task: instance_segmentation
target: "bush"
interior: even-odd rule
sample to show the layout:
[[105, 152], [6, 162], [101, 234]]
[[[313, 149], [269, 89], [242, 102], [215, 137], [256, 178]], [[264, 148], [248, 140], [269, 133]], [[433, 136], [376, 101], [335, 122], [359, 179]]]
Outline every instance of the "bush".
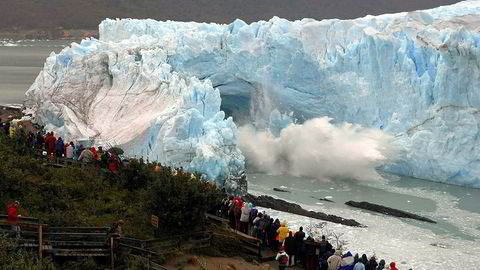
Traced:
[[173, 231], [180, 232], [190, 231], [200, 227], [204, 224], [204, 213], [219, 204], [223, 196], [216, 186], [200, 179], [198, 175], [192, 178], [190, 173], [180, 172], [176, 175], [172, 175], [171, 168], [163, 167], [158, 171], [158, 164], [148, 164], [135, 160], [130, 161], [127, 168], [120, 170], [118, 174], [99, 171], [90, 167], [86, 168], [67, 167], [63, 168], [54, 168], [43, 166], [43, 161], [38, 161], [25, 153], [28, 151], [18, 151], [16, 143], [8, 138], [0, 135], [0, 188], [1, 192], [0, 199], [4, 204], [13, 200], [19, 200], [24, 208], [28, 208], [28, 214], [39, 218], [45, 223], [55, 226], [103, 226], [108, 225], [120, 219], [125, 220], [124, 233], [134, 237], [152, 237], [153, 229], [148, 218], [152, 214], [159, 216], [161, 229], [169, 232]]
[[16, 243], [6, 238], [2, 235], [0, 235], [0, 269], [5, 270], [52, 270], [56, 269], [52, 262], [47, 258], [39, 260], [34, 253], [29, 252], [22, 250], [16, 248]]
[[192, 178], [189, 174], [180, 174], [173, 177], [166, 172], [162, 173], [157, 173], [149, 186], [145, 195], [146, 208], [153, 214], [158, 216], [161, 229], [171, 232], [186, 232], [197, 229], [204, 224], [205, 212], [219, 203], [222, 199], [222, 195], [215, 185], [199, 179], [199, 177]]

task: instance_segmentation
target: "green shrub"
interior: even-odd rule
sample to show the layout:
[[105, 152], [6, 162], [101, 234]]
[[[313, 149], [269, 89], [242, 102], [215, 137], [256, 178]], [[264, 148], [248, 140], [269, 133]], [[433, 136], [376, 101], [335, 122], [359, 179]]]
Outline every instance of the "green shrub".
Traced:
[[6, 238], [2, 235], [0, 235], [0, 269], [5, 270], [52, 270], [56, 269], [55, 267], [49, 258], [45, 258], [39, 261], [34, 253], [25, 251], [26, 250], [17, 249], [15, 242]]
[[182, 174], [172, 177], [168, 171], [156, 173], [148, 188], [144, 200], [148, 211], [158, 216], [161, 229], [170, 232], [188, 232], [196, 229], [204, 225], [205, 212], [210, 209], [222, 199], [222, 195], [215, 185], [199, 179], [199, 177], [192, 178], [188, 173]]
[[154, 171], [156, 164], [149, 164], [136, 160], [131, 160], [127, 168], [121, 170], [116, 174], [97, 170], [92, 167], [80, 168], [73, 167], [57, 168], [43, 166], [43, 161], [38, 161], [26, 154], [27, 151], [19, 151], [16, 142], [0, 134], [0, 200], [4, 203], [14, 200], [19, 200], [24, 208], [28, 208], [28, 214], [39, 218], [45, 223], [56, 226], [103, 226], [108, 225], [120, 219], [125, 220], [124, 233], [130, 236], [143, 237], [152, 237], [153, 229], [148, 218], [153, 214], [159, 216], [162, 230], [168, 231], [187, 232], [202, 226], [204, 221], [204, 213], [219, 203], [222, 198], [222, 193], [214, 185], [202, 180], [198, 177], [192, 178], [190, 173], [181, 172], [173, 177], [171, 168], [162, 167], [160, 171]]

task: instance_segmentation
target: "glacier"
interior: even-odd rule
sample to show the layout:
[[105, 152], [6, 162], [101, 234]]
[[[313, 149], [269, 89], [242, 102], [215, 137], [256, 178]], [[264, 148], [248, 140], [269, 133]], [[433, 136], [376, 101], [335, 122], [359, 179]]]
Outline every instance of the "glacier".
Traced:
[[229, 178], [241, 175], [245, 167], [245, 159], [237, 146], [237, 125], [252, 122], [259, 126], [270, 126], [275, 134], [293, 120], [300, 122], [317, 117], [328, 116], [338, 123], [348, 122], [379, 129], [394, 136], [394, 144], [399, 150], [395, 161], [380, 168], [391, 173], [447, 183], [480, 188], [480, 148], [479, 144], [480, 102], [480, 1], [471, 0], [429, 10], [372, 16], [351, 20], [322, 20], [304, 19], [292, 22], [278, 17], [248, 24], [238, 19], [227, 26], [223, 24], [126, 19], [104, 20], [99, 27], [100, 39], [86, 39], [48, 57], [44, 67], [26, 94], [27, 103], [37, 122], [69, 138], [90, 138], [97, 144], [114, 144], [123, 147], [130, 156], [140, 155], [166, 164], [200, 172], [222, 184]]

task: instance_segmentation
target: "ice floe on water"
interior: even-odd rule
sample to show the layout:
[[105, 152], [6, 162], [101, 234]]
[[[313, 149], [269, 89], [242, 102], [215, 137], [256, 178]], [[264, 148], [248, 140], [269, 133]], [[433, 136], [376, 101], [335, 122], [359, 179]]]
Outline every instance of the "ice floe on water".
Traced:
[[[343, 248], [359, 254], [365, 253], [369, 256], [374, 255], [387, 261], [396, 261], [401, 269], [456, 269], [473, 269], [480, 264], [480, 247], [478, 241], [471, 241], [445, 236], [441, 237], [429, 230], [414, 226], [396, 218], [382, 216], [359, 211], [347, 210], [332, 211], [321, 207], [321, 203], [309, 208], [313, 210], [321, 211], [331, 214], [339, 215], [346, 218], [352, 218], [367, 226], [367, 228], [356, 228], [328, 222], [323, 229], [323, 233], [334, 232], [342, 235], [341, 239], [349, 243]], [[318, 220], [269, 209], [260, 208], [273, 217], [288, 221], [290, 229], [296, 231], [301, 226], [306, 227], [323, 222]], [[322, 231], [319, 231], [316, 236], [320, 236]]]
[[[480, 253], [480, 213], [473, 212], [462, 209], [458, 204], [459, 198], [441, 190], [444, 186], [433, 183], [434, 187], [442, 186], [436, 190], [431, 188], [417, 187], [396, 187], [391, 181], [372, 183], [364, 182], [365, 188], [359, 196], [363, 196], [363, 200], [369, 201], [368, 195], [380, 192], [387, 192], [392, 201], [397, 201], [405, 196], [414, 196], [409, 203], [405, 200], [406, 204], [410, 204], [415, 213], [428, 217], [438, 222], [438, 224], [428, 224], [417, 221], [384, 216], [380, 214], [347, 207], [340, 200], [336, 203], [320, 203], [312, 201], [307, 204], [298, 202], [304, 202], [309, 185], [305, 186], [301, 179], [291, 179], [291, 185], [297, 187], [293, 194], [281, 194], [269, 193], [268, 184], [251, 181], [251, 192], [255, 195], [267, 194], [279, 198], [285, 199], [298, 204], [308, 210], [319, 211], [347, 218], [352, 218], [367, 226], [366, 228], [355, 228], [327, 222], [323, 229], [323, 233], [334, 232], [342, 235], [342, 239], [348, 242], [345, 248], [353, 252], [365, 253], [370, 256], [374, 254], [379, 258], [397, 262], [399, 269], [451, 269], [455, 270], [474, 269], [480, 264], [480, 257], [476, 254]], [[323, 221], [268, 209], [261, 208], [274, 218], [278, 218], [282, 221], [287, 219], [290, 229], [296, 231], [301, 225], [305, 228], [323, 222]], [[424, 200], [430, 200], [434, 203], [434, 207], [421, 205], [415, 206], [412, 202], [418, 203]], [[351, 185], [350, 188], [342, 188], [341, 193], [355, 194], [356, 185]], [[327, 183], [323, 187], [312, 192], [326, 192], [330, 190]], [[256, 174], [256, 181], [263, 179], [262, 175]], [[413, 198], [424, 198], [419, 201]], [[373, 187], [369, 192], [368, 187]]]
[[18, 42], [17, 44], [15, 41], [7, 39], [8, 40], [0, 40], [0, 46], [9, 47], [14, 47], [18, 46]]

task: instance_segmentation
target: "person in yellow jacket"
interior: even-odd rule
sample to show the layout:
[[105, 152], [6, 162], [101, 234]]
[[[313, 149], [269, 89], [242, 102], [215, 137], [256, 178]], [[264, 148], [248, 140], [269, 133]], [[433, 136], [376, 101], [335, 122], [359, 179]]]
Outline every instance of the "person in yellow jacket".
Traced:
[[286, 220], [283, 222], [282, 222], [279, 229], [277, 229], [278, 239], [280, 246], [283, 245], [284, 240], [288, 237], [288, 233], [289, 231]]
[[11, 139], [16, 139], [16, 127], [12, 125], [11, 127], [10, 125], [9, 134], [9, 135]]

